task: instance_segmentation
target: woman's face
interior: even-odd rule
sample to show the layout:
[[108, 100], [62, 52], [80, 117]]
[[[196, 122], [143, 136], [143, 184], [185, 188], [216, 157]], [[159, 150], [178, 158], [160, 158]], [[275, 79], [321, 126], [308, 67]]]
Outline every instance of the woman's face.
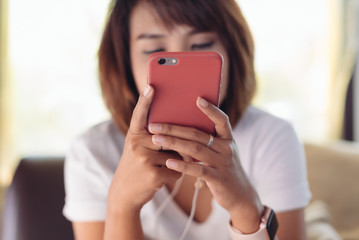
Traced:
[[223, 75], [220, 96], [220, 104], [225, 97], [228, 84], [228, 58], [227, 53], [217, 33], [211, 32], [199, 32], [187, 25], [176, 25], [169, 31], [157, 16], [155, 10], [150, 6], [141, 2], [133, 10], [130, 17], [130, 23], [129, 27], [130, 35], [130, 53], [132, 70], [137, 90], [141, 93], [144, 89], [147, 83], [147, 59], [151, 53], [159, 51], [173, 52], [192, 51], [216, 51], [222, 54], [224, 60], [223, 69]]

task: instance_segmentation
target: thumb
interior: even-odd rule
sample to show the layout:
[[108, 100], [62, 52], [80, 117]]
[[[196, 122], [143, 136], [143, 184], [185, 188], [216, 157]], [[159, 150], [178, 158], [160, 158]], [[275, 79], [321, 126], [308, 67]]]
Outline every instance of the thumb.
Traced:
[[147, 121], [147, 117], [149, 109], [150, 106], [153, 98], [154, 90], [150, 85], [147, 85], [143, 92], [139, 97], [139, 99], [134, 109], [132, 116], [129, 130], [136, 132], [142, 131], [146, 129]]

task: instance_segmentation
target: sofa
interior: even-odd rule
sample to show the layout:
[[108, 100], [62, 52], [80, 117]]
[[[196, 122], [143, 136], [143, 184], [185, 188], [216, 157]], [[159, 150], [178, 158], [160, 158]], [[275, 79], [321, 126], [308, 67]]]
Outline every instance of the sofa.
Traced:
[[[359, 239], [359, 146], [353, 143], [339, 142], [332, 144], [321, 145], [308, 143], [304, 145], [307, 159], [308, 175], [312, 197], [310, 205], [305, 209], [308, 240], [334, 240], [339, 239], [350, 240]], [[59, 239], [73, 239], [71, 224], [63, 217], [61, 212], [64, 201], [63, 172], [63, 158], [34, 158], [22, 160], [17, 168], [12, 185], [8, 188], [3, 215], [3, 221], [0, 239], [6, 240]]]
[[[308, 179], [312, 195], [311, 203], [306, 210], [307, 231], [310, 239], [338, 239], [333, 236], [332, 238], [320, 238], [320, 231], [331, 231], [328, 225], [332, 226], [335, 231], [340, 235], [340, 238], [350, 240], [359, 239], [359, 147], [358, 143], [346, 142], [338, 142], [319, 145], [317, 144], [305, 144], [305, 150], [307, 159]], [[318, 224], [314, 224], [316, 218]], [[319, 226], [314, 228], [313, 225]]]
[[2, 225], [0, 231], [0, 240], [72, 240], [74, 239], [71, 223], [62, 215], [62, 209], [65, 201], [64, 180], [64, 175], [63, 171], [64, 157], [33, 157], [31, 158], [25, 158], [20, 161], [15, 173], [11, 184], [7, 190], [4, 205], [2, 220]]

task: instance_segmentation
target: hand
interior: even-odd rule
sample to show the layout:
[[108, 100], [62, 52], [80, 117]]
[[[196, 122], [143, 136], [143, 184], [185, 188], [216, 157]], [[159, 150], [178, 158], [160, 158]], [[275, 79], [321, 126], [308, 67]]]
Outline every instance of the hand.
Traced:
[[151, 140], [151, 135], [146, 129], [148, 110], [152, 100], [154, 92], [153, 87], [147, 86], [143, 93], [140, 97], [133, 113], [129, 129], [127, 133], [123, 153], [117, 169], [114, 176], [109, 192], [108, 202], [112, 210], [120, 210], [135, 211], [139, 212], [143, 205], [151, 199], [157, 190], [158, 190], [165, 184], [176, 181], [182, 174], [167, 168], [165, 165], [167, 158], [182, 159], [178, 154], [163, 152], [159, 152], [160, 146], [153, 144]]
[[235, 227], [244, 233], [249, 233], [257, 231], [259, 227], [260, 215], [263, 209], [257, 194], [246, 175], [240, 163], [237, 145], [233, 139], [231, 127], [228, 116], [219, 109], [202, 98], [198, 98], [197, 105], [214, 123], [217, 134], [211, 147], [206, 147], [209, 140], [209, 134], [193, 128], [166, 124], [150, 124], [149, 131], [154, 134], [152, 139], [154, 144], [173, 150], [183, 155], [188, 155], [202, 163], [195, 162], [181, 161], [174, 159], [168, 159], [166, 163], [167, 167], [176, 171], [203, 179], [206, 183], [216, 201], [230, 213], [232, 222]]

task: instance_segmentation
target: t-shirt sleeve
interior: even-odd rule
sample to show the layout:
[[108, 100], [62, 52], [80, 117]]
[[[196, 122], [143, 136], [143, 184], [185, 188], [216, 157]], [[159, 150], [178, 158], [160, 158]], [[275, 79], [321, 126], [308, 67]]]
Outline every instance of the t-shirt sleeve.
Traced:
[[255, 186], [263, 204], [267, 205], [278, 212], [292, 210], [304, 207], [307, 205], [311, 196], [307, 179], [306, 168], [306, 162], [303, 147], [298, 138], [291, 124], [281, 120], [280, 124], [274, 124], [263, 133], [261, 137], [260, 146], [254, 146], [256, 150], [255, 157], [255, 162], [256, 166], [254, 172]]
[[106, 216], [106, 202], [109, 183], [109, 173], [105, 171], [99, 160], [100, 156], [97, 156], [95, 152], [91, 151], [89, 144], [83, 136], [74, 141], [66, 157], [64, 167], [65, 189], [66, 194], [65, 201], [65, 205], [63, 209], [63, 213], [66, 218], [71, 221], [75, 221], [79, 222], [84, 221], [104, 221]]

